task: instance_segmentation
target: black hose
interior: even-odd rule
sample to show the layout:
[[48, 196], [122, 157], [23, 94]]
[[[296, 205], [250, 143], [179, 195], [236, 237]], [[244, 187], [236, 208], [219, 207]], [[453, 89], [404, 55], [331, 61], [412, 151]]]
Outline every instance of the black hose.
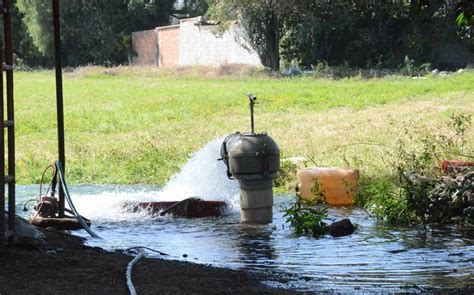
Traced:
[[28, 211], [28, 208], [26, 207], [28, 203], [32, 202], [33, 201], [37, 201], [36, 197], [35, 199], [31, 199], [25, 202], [23, 207], [23, 211], [25, 212]]
[[78, 213], [73, 203], [68, 190], [66, 182], [63, 175], [62, 165], [61, 165], [60, 161], [56, 161], [55, 163], [60, 180], [60, 183], [65, 193], [65, 196], [68, 203], [75, 216], [80, 224], [92, 237], [97, 238], [102, 238], [93, 232], [83, 219], [81, 215]]

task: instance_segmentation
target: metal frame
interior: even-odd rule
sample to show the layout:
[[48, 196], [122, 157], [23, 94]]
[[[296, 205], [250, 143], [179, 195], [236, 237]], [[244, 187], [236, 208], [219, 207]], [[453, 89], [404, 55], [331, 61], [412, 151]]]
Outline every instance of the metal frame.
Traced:
[[[52, 0], [53, 8], [53, 16], [54, 38], [55, 64], [56, 93], [57, 107], [57, 117], [58, 139], [58, 158], [62, 166], [62, 175], [65, 175], [65, 168], [66, 164], [65, 153], [64, 119], [63, 98], [62, 75], [61, 53], [60, 42], [60, 23], [59, 0]], [[65, 194], [62, 186], [59, 186], [59, 217], [65, 217]]]
[[[0, 146], [0, 165], [2, 165], [0, 168], [0, 178], [3, 182], [0, 186], [0, 250], [5, 244], [5, 181], [5, 145], [4, 114], [4, 104], [3, 69], [3, 62], [0, 62], [0, 135], [2, 142]], [[0, 61], [3, 61], [3, 55], [0, 49]], [[3, 48], [3, 42], [0, 41], [0, 48]]]
[[[2, 146], [0, 150], [2, 154], [0, 157], [2, 167], [0, 175], [3, 182], [0, 189], [0, 246], [5, 245], [5, 239], [8, 239], [8, 244], [12, 245], [14, 241], [15, 223], [15, 147], [14, 118], [13, 63], [12, 25], [11, 24], [11, 0], [3, 0], [3, 7], [2, 11], [4, 23], [5, 53], [5, 65], [1, 59], [1, 81], [0, 86], [1, 96], [1, 109], [0, 128], [1, 126], [0, 136], [2, 136]], [[8, 228], [5, 232], [5, 184], [8, 184]], [[5, 159], [4, 155], [5, 151], [5, 132], [4, 128], [7, 128], [8, 175], [5, 175]], [[6, 71], [6, 97], [7, 121], [4, 120], [4, 93], [3, 72]]]
[[[5, 183], [0, 186], [0, 249], [3, 248], [8, 240], [9, 247], [13, 245], [15, 232], [15, 207], [16, 203], [15, 196], [15, 144], [14, 121], [14, 100], [13, 59], [12, 27], [11, 22], [11, 0], [3, 0], [3, 5], [0, 12], [3, 16], [4, 24], [5, 50], [5, 64], [3, 64], [3, 45], [0, 39], [0, 136], [2, 140], [0, 147], [0, 179]], [[56, 100], [57, 106], [58, 148], [58, 158], [62, 165], [62, 175], [64, 175], [65, 159], [64, 120], [61, 58], [60, 41], [60, 35], [59, 0], [52, 0], [53, 12], [54, 43], [55, 57]], [[60, 186], [59, 193], [59, 216], [63, 218], [65, 211], [65, 197], [63, 189]], [[5, 188], [4, 184], [8, 184], [8, 229], [5, 231], [5, 207], [6, 203]], [[5, 111], [4, 88], [3, 72], [6, 71], [6, 100], [7, 120], [4, 120]], [[7, 128], [7, 141], [8, 161], [5, 161], [5, 128]], [[8, 163], [8, 174], [5, 176], [6, 163]]]

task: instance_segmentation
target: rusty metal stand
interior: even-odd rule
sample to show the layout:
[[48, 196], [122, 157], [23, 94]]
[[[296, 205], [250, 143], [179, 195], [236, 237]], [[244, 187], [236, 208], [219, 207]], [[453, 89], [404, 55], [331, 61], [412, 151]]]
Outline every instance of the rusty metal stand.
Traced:
[[[2, 180], [2, 184], [0, 186], [0, 251], [5, 245], [5, 197], [5, 182], [4, 184], [5, 176], [5, 141], [4, 110], [4, 98], [3, 75], [3, 64], [4, 63], [0, 62], [0, 136], [2, 140], [0, 147], [0, 179]], [[0, 52], [0, 61], [3, 61], [3, 55], [1, 49]], [[0, 50], [3, 46], [3, 42], [0, 41]]]
[[[65, 167], [66, 163], [65, 154], [64, 119], [63, 99], [62, 76], [61, 51], [60, 40], [60, 23], [59, 0], [52, 0], [53, 12], [54, 41], [55, 63], [56, 92], [57, 108], [57, 117], [58, 139], [58, 158], [63, 168], [62, 175], [65, 175]], [[65, 193], [61, 185], [59, 187], [59, 217], [65, 217]]]
[[[1, 165], [0, 178], [3, 182], [0, 189], [0, 248], [4, 247], [7, 239], [9, 246], [13, 245], [15, 230], [15, 207], [16, 203], [15, 198], [15, 147], [14, 124], [14, 102], [13, 79], [13, 53], [12, 38], [11, 15], [11, 0], [3, 0], [3, 4], [2, 11], [4, 23], [5, 53], [5, 64], [3, 64], [3, 56], [0, 52], [0, 81], [0, 88], [1, 96], [0, 111], [1, 115], [0, 122], [0, 135], [2, 139], [2, 143], [0, 149], [0, 163]], [[8, 229], [5, 230], [5, 184], [8, 184]], [[4, 94], [3, 71], [6, 71], [6, 94], [7, 120], [4, 120]], [[8, 156], [8, 162], [5, 161], [5, 133], [4, 128], [7, 128]], [[5, 176], [6, 164], [8, 164], [8, 174]]]
[[[13, 53], [11, 11], [11, 0], [3, 0], [3, 4], [0, 8], [0, 13], [3, 17], [4, 23], [5, 53], [5, 64], [3, 64], [2, 43], [0, 39], [0, 136], [2, 140], [0, 147], [0, 180], [4, 182], [0, 187], [0, 249], [4, 248], [7, 239], [9, 246], [13, 245], [15, 234], [15, 147], [14, 124], [14, 102], [13, 79]], [[52, 0], [53, 12], [54, 39], [56, 80], [57, 117], [58, 131], [58, 157], [63, 167], [65, 167], [64, 121], [63, 104], [62, 73], [60, 45], [60, 30], [59, 7], [59, 0]], [[59, 216], [64, 218], [65, 208], [65, 193], [61, 186], [59, 192]], [[8, 184], [8, 229], [5, 230], [6, 221], [5, 218], [6, 193], [4, 184]], [[5, 112], [3, 71], [6, 71], [6, 106], [7, 120], [4, 120]], [[5, 162], [5, 132], [4, 128], [7, 128], [8, 156], [8, 160]], [[8, 174], [5, 173], [8, 166]], [[64, 175], [64, 168], [62, 173]]]

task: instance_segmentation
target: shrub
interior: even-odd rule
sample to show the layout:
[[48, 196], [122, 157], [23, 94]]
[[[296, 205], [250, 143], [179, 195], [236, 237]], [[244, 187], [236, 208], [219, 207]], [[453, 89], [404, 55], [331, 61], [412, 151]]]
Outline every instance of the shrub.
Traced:
[[439, 222], [448, 223], [456, 220], [455, 216], [462, 214], [467, 205], [466, 200], [463, 201], [465, 205], [459, 205], [456, 191], [462, 193], [472, 188], [463, 188], [470, 185], [471, 168], [467, 168], [456, 173], [450, 177], [441, 175], [440, 169], [442, 160], [455, 158], [466, 159], [474, 158], [472, 151], [465, 136], [471, 125], [471, 116], [464, 114], [452, 114], [448, 125], [451, 129], [451, 134], [444, 134], [419, 126], [406, 125], [403, 132], [405, 136], [398, 139], [393, 147], [385, 147], [383, 156], [388, 158], [385, 174], [373, 179], [368, 178], [362, 179], [360, 192], [357, 197], [357, 203], [372, 212], [377, 219], [393, 224], [403, 224], [419, 222], [426, 224]]
[[327, 208], [324, 207], [320, 208], [303, 207], [298, 198], [295, 203], [291, 206], [283, 210], [286, 220], [294, 230], [298, 234], [310, 234], [314, 236], [321, 236], [327, 233], [328, 229], [327, 224], [323, 220], [327, 218]]

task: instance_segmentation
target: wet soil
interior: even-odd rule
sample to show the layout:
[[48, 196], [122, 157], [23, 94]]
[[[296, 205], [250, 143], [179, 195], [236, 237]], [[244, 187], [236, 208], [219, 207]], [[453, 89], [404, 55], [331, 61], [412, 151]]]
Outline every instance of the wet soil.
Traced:
[[[47, 245], [40, 247], [16, 247], [12, 249], [0, 250], [0, 294], [128, 294], [125, 277], [126, 267], [133, 257], [120, 252], [107, 252], [99, 248], [85, 247], [81, 238], [49, 231], [45, 232]], [[273, 289], [262, 284], [261, 281], [270, 279], [269, 275], [244, 272], [185, 262], [157, 259], [145, 259], [138, 262], [133, 269], [133, 282], [138, 294], [248, 294], [252, 293], [267, 294], [286, 294], [295, 292], [287, 290]]]

